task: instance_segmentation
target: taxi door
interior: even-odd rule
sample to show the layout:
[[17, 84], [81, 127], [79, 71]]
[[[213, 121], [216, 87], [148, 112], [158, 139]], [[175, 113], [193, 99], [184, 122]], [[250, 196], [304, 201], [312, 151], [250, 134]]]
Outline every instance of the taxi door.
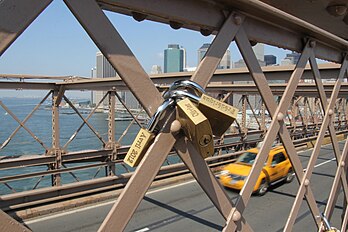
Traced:
[[272, 158], [269, 170], [269, 175], [271, 183], [272, 182], [284, 177], [286, 169], [286, 162], [287, 160], [283, 152], [279, 152], [275, 154], [274, 155]]

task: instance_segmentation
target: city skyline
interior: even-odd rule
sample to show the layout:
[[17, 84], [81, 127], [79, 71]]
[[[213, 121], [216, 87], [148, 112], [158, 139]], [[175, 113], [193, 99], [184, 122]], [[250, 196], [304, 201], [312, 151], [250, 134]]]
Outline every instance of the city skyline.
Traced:
[[[18, 38], [4, 53], [1, 57], [0, 62], [0, 69], [2, 74], [22, 74], [37, 75], [60, 76], [68, 76], [66, 75], [89, 77], [91, 76], [91, 68], [95, 66], [95, 54], [99, 50], [65, 5], [63, 1], [53, 1], [48, 7]], [[207, 43], [211, 43], [213, 36], [206, 37], [197, 32], [184, 29], [174, 30], [168, 25], [149, 21], [137, 22], [131, 17], [119, 14], [112, 13], [105, 11], [105, 13], [126, 42], [135, 55], [146, 72], [150, 73], [153, 65], [162, 65], [164, 55], [163, 50], [167, 45], [172, 43], [179, 44], [185, 48], [187, 56], [187, 68], [197, 66], [197, 51], [202, 44]], [[290, 53], [290, 51], [269, 46], [265, 46], [265, 54], [274, 54], [279, 61], [284, 58], [286, 53]], [[231, 52], [231, 60], [234, 62], [242, 58], [234, 42], [228, 47]], [[0, 96], [17, 96], [16, 91], [9, 91], [5, 90], [0, 92]], [[35, 95], [36, 91], [22, 91], [22, 95]], [[78, 93], [87, 96], [89, 93]], [[141, 34], [141, 40], [138, 38]]]

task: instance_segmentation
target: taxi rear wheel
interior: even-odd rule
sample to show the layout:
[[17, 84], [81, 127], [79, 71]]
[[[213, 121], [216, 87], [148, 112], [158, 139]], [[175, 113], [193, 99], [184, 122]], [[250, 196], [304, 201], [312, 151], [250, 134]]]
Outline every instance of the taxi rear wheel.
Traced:
[[292, 182], [292, 180], [293, 180], [295, 176], [294, 177], [294, 173], [293, 169], [289, 169], [288, 173], [285, 179], [285, 182], [288, 183]]
[[261, 183], [257, 191], [257, 193], [260, 197], [261, 196], [265, 195], [268, 190], [269, 186], [269, 184], [264, 178], [261, 182]]

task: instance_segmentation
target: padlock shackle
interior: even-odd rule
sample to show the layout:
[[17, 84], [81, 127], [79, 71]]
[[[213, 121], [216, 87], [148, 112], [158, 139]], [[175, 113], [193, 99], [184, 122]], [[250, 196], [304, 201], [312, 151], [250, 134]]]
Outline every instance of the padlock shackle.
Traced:
[[168, 93], [175, 90], [182, 88], [193, 89], [198, 96], [199, 94], [199, 96], [206, 93], [205, 89], [195, 82], [194, 82], [190, 80], [180, 80], [173, 82], [168, 89], [164, 95], [165, 99], [167, 94]]
[[320, 213], [322, 214], [320, 215], [324, 223], [324, 227], [325, 226], [327, 230], [331, 230], [332, 227], [331, 226], [329, 222], [324, 213]]
[[188, 98], [194, 102], [197, 103], [200, 101], [200, 97], [197, 96], [186, 91], [180, 90], [175, 90], [173, 91], [167, 92], [165, 98], [171, 99], [175, 99], [175, 100], [179, 99]]
[[153, 132], [162, 114], [168, 107], [173, 105], [175, 102], [175, 100], [171, 98], [167, 98], [163, 103], [157, 110], [153, 116], [151, 118], [147, 126], [147, 130], [151, 132]]

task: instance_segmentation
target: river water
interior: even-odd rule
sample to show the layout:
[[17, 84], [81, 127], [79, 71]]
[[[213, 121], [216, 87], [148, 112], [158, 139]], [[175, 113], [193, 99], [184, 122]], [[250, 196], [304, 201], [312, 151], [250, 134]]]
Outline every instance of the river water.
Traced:
[[[52, 143], [52, 123], [51, 100], [49, 97], [49, 101], [45, 102], [24, 125], [31, 131], [43, 142], [46, 147], [50, 148]], [[22, 127], [16, 134], [6, 147], [0, 150], [0, 156], [9, 156], [39, 154], [45, 154], [45, 149]], [[66, 109], [60, 109], [60, 142], [62, 147], [67, 142], [72, 135], [83, 122], [81, 118], [70, 108]], [[92, 149], [102, 149], [102, 143], [89, 128], [86, 124], [67, 148], [67, 152]], [[28, 115], [42, 99], [3, 98], [1, 100], [6, 106], [21, 122]], [[19, 125], [13, 117], [0, 106], [0, 144], [3, 144], [11, 134]], [[104, 140], [107, 141], [108, 122], [106, 113], [95, 113], [88, 121]], [[29, 179], [7, 182], [15, 191], [21, 191], [31, 189], [34, 187], [40, 178], [33, 178]], [[96, 178], [105, 176], [104, 168], [97, 173], [99, 168], [84, 170], [73, 172], [81, 180], [92, 179], [96, 174]], [[24, 173], [42, 171], [47, 170], [47, 167], [32, 167], [28, 168], [23, 168], [11, 169], [0, 171], [0, 176], [7, 176]], [[139, 129], [138, 125], [134, 124], [121, 142], [122, 145], [127, 145], [131, 143]], [[116, 130], [115, 135], [117, 141], [127, 126], [129, 125], [129, 121], [116, 121]], [[51, 185], [51, 176], [44, 176], [37, 188], [47, 187]], [[69, 183], [76, 180], [69, 174], [65, 172], [62, 176], [63, 184]], [[4, 183], [0, 183], [0, 195], [13, 192]], [[117, 169], [120, 174], [125, 170]], [[89, 114], [82, 114], [86, 118]], [[67, 167], [74, 166], [72, 164]]]

